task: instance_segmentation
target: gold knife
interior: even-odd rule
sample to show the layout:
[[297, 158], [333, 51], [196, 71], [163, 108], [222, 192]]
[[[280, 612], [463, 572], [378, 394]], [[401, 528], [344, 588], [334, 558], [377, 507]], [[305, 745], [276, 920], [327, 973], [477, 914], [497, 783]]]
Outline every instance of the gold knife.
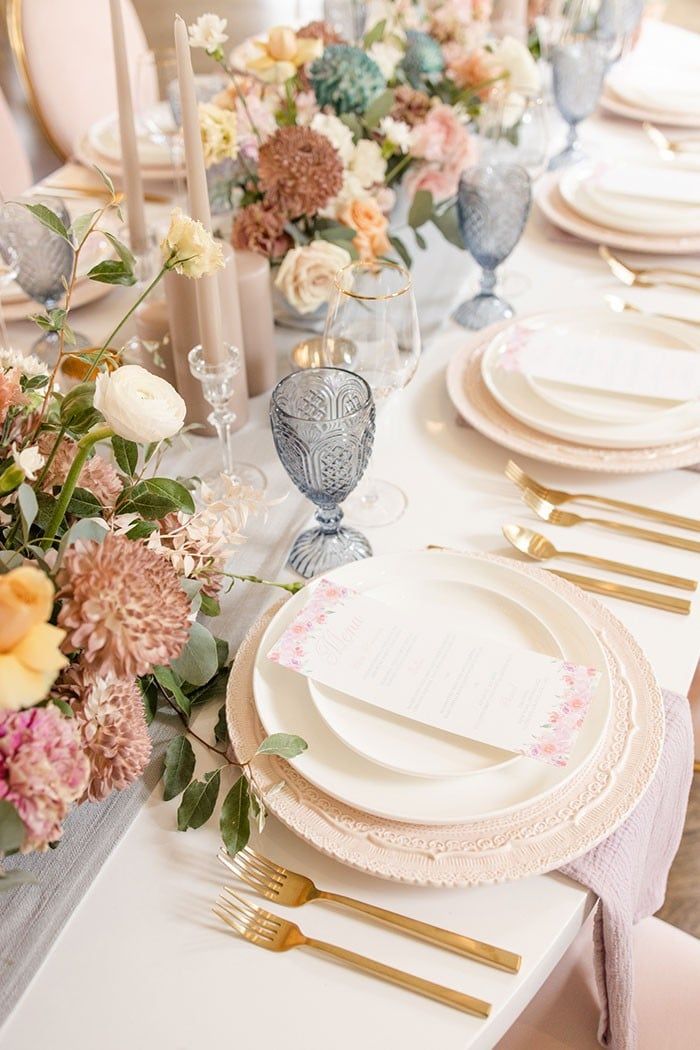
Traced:
[[594, 593], [617, 598], [627, 601], [687, 616], [691, 610], [691, 604], [688, 600], [632, 587], [614, 582], [567, 572], [559, 570], [547, 570], [555, 575], [572, 583], [584, 590]]

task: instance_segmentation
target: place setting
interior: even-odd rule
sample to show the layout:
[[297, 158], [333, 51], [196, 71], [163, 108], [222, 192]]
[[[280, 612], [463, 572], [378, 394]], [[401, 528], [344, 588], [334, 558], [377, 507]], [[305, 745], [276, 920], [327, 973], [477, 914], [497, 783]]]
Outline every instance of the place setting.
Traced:
[[[119, 1050], [137, 1040], [214, 1046], [232, 1029], [238, 1041], [284, 1042], [294, 1050], [372, 1046], [390, 1025], [394, 1042], [478, 1050], [544, 1047], [652, 1050], [669, 1034], [654, 1012], [699, 1020], [690, 994], [700, 970], [693, 906], [668, 873], [686, 862], [698, 661], [700, 401], [700, 201], [693, 143], [700, 37], [659, 23], [640, 0], [547, 0], [542, 4], [326, 0], [287, 13], [199, 11], [187, 18], [112, 0], [76, 8], [85, 45], [110, 38], [99, 105], [73, 127], [74, 152], [63, 166], [43, 160], [31, 186], [0, 169], [0, 905], [6, 958], [0, 995], [0, 1050], [43, 1046]], [[59, 60], [30, 1], [9, 5], [10, 46], [40, 132], [58, 142], [37, 56]], [[187, 957], [188, 977], [144, 1001], [155, 967]], [[532, 210], [581, 243], [543, 237]], [[95, 927], [112, 950], [87, 966]], [[670, 983], [650, 996], [640, 975], [649, 970]], [[621, 148], [612, 116], [637, 121]], [[273, 1009], [256, 1009], [264, 987]], [[234, 987], [235, 1020], [224, 1014]]]

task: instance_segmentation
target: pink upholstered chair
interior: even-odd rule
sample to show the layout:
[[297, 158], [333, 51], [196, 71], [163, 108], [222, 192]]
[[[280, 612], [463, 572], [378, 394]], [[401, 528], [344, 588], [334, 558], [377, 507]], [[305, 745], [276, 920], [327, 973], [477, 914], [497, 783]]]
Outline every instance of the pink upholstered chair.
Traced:
[[18, 195], [28, 189], [33, 180], [29, 160], [11, 112], [4, 96], [0, 90], [0, 141], [2, 145], [0, 152], [0, 194], [7, 199]]
[[[95, 120], [117, 110], [109, 6], [107, 0], [7, 0], [8, 29], [16, 63], [30, 103], [52, 147], [63, 157], [69, 156], [77, 140]], [[126, 42], [134, 88], [137, 57], [149, 48], [132, 0], [122, 0]]]
[[[684, 1050], [697, 1045], [700, 1037], [700, 940], [656, 918], [648, 918], [635, 927], [635, 1006], [638, 1024], [638, 1050]], [[497, 1045], [497, 1050], [598, 1050], [597, 1038], [598, 1010], [592, 958], [590, 921], [581, 931], [573, 944], [525, 1011]]]

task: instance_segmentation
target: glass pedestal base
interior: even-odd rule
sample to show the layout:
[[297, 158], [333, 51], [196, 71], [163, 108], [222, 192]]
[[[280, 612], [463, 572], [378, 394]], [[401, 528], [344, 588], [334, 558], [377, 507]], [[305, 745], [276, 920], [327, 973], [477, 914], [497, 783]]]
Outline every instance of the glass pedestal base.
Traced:
[[364, 559], [372, 555], [372, 549], [367, 539], [359, 531], [342, 525], [336, 532], [329, 533], [320, 528], [312, 528], [300, 534], [293, 544], [288, 561], [291, 568], [306, 579], [328, 571], [353, 561]]
[[480, 293], [473, 298], [461, 304], [453, 314], [453, 319], [462, 326], [471, 330], [479, 330], [503, 320], [508, 320], [514, 316], [514, 309], [508, 302], [493, 294], [486, 294]]

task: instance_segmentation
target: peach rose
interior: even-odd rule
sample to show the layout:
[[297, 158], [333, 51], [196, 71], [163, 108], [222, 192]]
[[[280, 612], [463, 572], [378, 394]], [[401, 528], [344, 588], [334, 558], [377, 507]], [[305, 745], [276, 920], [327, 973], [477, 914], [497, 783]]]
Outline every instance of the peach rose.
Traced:
[[54, 587], [48, 577], [38, 568], [28, 565], [13, 570], [0, 577], [0, 709], [16, 709], [34, 704], [45, 698], [58, 673], [68, 662], [59, 650], [66, 632], [47, 622], [53, 609]]
[[349, 201], [343, 208], [339, 214], [340, 221], [356, 231], [356, 236], [353, 243], [363, 261], [370, 261], [390, 250], [390, 243], [387, 236], [388, 220], [377, 203], [373, 198], [356, 198]]
[[460, 88], [479, 88], [477, 94], [479, 98], [484, 99], [488, 96], [493, 86], [493, 81], [504, 74], [504, 70], [494, 55], [483, 47], [480, 47], [468, 54], [462, 53], [453, 59], [448, 67], [448, 73]]

